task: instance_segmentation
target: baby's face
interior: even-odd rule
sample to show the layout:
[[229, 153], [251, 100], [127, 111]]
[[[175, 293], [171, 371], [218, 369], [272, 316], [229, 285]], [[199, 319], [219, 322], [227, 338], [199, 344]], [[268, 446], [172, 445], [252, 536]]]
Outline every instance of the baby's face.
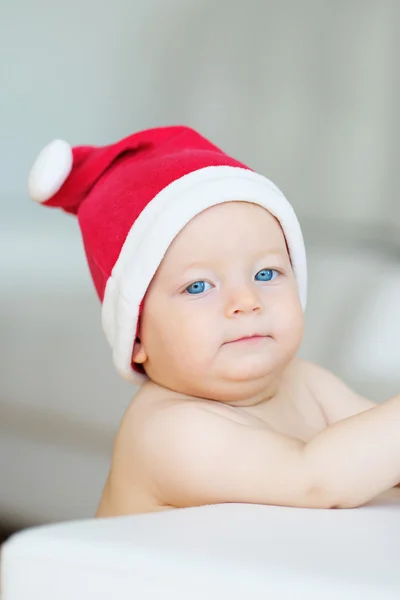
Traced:
[[183, 229], [170, 246], [150, 286], [145, 299], [140, 328], [140, 342], [135, 345], [134, 361], [143, 365], [149, 378], [163, 386], [185, 394], [223, 401], [238, 399], [253, 395], [276, 379], [298, 351], [303, 333], [303, 313], [283, 233], [277, 220], [266, 210], [256, 205], [242, 202], [231, 202], [215, 206], [199, 214]]

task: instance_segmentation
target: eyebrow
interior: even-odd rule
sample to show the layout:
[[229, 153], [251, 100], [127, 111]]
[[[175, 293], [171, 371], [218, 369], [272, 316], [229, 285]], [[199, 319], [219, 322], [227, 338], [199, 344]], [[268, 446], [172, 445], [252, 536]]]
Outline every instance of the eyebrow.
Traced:
[[[261, 253], [253, 259], [258, 260], [265, 259], [266, 261], [269, 257], [278, 256], [290, 259], [288, 251], [283, 249], [274, 249], [265, 253]], [[208, 262], [197, 261], [183, 266], [182, 273], [192, 269], [196, 269], [209, 268]]]

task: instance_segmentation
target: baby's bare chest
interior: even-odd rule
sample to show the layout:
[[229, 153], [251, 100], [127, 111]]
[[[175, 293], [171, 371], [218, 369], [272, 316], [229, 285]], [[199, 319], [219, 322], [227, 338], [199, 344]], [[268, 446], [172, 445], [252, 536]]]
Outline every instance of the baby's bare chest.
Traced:
[[264, 413], [263, 417], [268, 426], [282, 434], [291, 437], [307, 442], [314, 438], [317, 434], [327, 427], [327, 423], [319, 406], [312, 397], [306, 393], [295, 396], [288, 398], [278, 398], [275, 403], [264, 407]]
[[318, 404], [309, 392], [305, 389], [289, 390], [283, 390], [280, 395], [258, 406], [242, 408], [223, 405], [214, 402], [209, 407], [212, 411], [249, 427], [271, 429], [283, 435], [307, 442], [314, 438], [319, 432], [326, 428], [327, 424], [323, 414]]

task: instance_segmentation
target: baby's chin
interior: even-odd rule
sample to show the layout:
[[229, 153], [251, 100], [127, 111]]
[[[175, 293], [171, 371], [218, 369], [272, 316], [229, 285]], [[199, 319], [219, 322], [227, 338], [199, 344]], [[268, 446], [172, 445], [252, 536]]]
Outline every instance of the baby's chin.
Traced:
[[228, 363], [221, 370], [226, 379], [236, 382], [249, 382], [273, 375], [277, 368], [278, 364], [274, 357], [249, 353], [249, 355], [245, 356], [240, 360], [236, 360]]
[[271, 339], [267, 339], [253, 345], [252, 343], [230, 347], [223, 349], [218, 358], [215, 370], [229, 381], [240, 383], [251, 382], [263, 379], [268, 379], [277, 375], [286, 365], [290, 360], [290, 354], [277, 344]]
[[246, 402], [252, 399], [259, 399], [272, 396], [277, 388], [282, 374], [281, 369], [266, 368], [266, 364], [252, 364], [233, 366], [216, 371], [205, 370], [188, 379], [187, 373], [177, 371], [171, 376], [157, 382], [170, 390], [186, 396], [218, 401], [223, 403], [238, 402]]
[[193, 386], [189, 387], [184, 390], [184, 395], [238, 406], [250, 406], [271, 398], [273, 397], [279, 388], [280, 379], [276, 377], [267, 377], [262, 378], [237, 380], [224, 378], [219, 380], [215, 379], [203, 380], [200, 386], [195, 387]]
[[281, 345], [270, 340], [265, 343], [245, 344], [225, 348], [221, 347], [217, 353], [205, 360], [195, 363], [190, 360], [190, 355], [179, 357], [175, 356], [174, 361], [167, 366], [163, 363], [159, 364], [155, 370], [151, 369], [146, 373], [153, 382], [171, 391], [187, 396], [214, 400], [227, 403], [240, 401], [265, 395], [271, 397], [292, 357], [292, 353]]

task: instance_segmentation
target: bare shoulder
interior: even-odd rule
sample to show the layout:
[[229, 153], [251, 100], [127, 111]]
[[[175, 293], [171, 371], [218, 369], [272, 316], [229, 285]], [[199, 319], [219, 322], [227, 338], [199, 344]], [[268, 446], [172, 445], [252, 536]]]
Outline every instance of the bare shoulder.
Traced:
[[[114, 456], [118, 457], [118, 461], [128, 461], [130, 466], [133, 464], [139, 464], [142, 457], [137, 455], [137, 447], [142, 444], [149, 431], [154, 428], [154, 423], [159, 422], [163, 423], [169, 421], [182, 412], [182, 407], [188, 406], [188, 400], [183, 395], [164, 388], [150, 381], [148, 381], [140, 388], [133, 399], [121, 421], [115, 440], [114, 447]], [[193, 405], [192, 401], [189, 405]]]
[[131, 433], [132, 430], [141, 429], [147, 420], [155, 413], [159, 413], [180, 404], [184, 401], [185, 396], [162, 387], [151, 381], [146, 381], [139, 389], [130, 404], [121, 422], [120, 432], [123, 432], [127, 427]]
[[143, 455], [143, 442], [148, 436], [151, 429], [151, 424], [155, 415], [160, 418], [171, 409], [182, 401], [177, 395], [160, 387], [152, 382], [148, 381], [138, 390], [126, 411], [122, 419], [114, 440], [110, 469], [96, 513], [96, 517], [103, 517], [159, 511], [167, 508], [158, 502], [152, 490]]
[[183, 488], [190, 487], [190, 477], [186, 477], [185, 482], [181, 481], [182, 473], [189, 470], [195, 479], [195, 473], [204, 473], [204, 465], [200, 466], [201, 462], [207, 461], [212, 454], [214, 445], [218, 444], [218, 451], [232, 443], [237, 431], [226, 427], [226, 423], [247, 424], [245, 416], [238, 413], [233, 408], [203, 399], [186, 396], [159, 386], [148, 380], [137, 392], [122, 419], [114, 441], [110, 470], [97, 513], [98, 517], [164, 510], [176, 505], [186, 506], [190, 503], [189, 499], [183, 501], [184, 493], [176, 494], [171, 487], [179, 488], [184, 483]]
[[260, 426], [261, 422], [250, 415], [227, 404], [211, 400], [185, 395], [159, 386], [153, 382], [149, 381], [143, 385], [134, 398], [125, 415], [120, 428], [120, 434], [127, 430], [130, 436], [133, 430], [140, 430], [142, 433], [156, 422], [164, 423], [166, 419], [173, 421], [185, 419], [198, 418], [198, 413], [217, 417], [240, 423], [244, 425]]
[[335, 374], [327, 369], [316, 364], [305, 360], [297, 360], [297, 368], [312, 395], [324, 413], [328, 426], [340, 420], [354, 415], [374, 407], [375, 403], [359, 394], [351, 388]]

